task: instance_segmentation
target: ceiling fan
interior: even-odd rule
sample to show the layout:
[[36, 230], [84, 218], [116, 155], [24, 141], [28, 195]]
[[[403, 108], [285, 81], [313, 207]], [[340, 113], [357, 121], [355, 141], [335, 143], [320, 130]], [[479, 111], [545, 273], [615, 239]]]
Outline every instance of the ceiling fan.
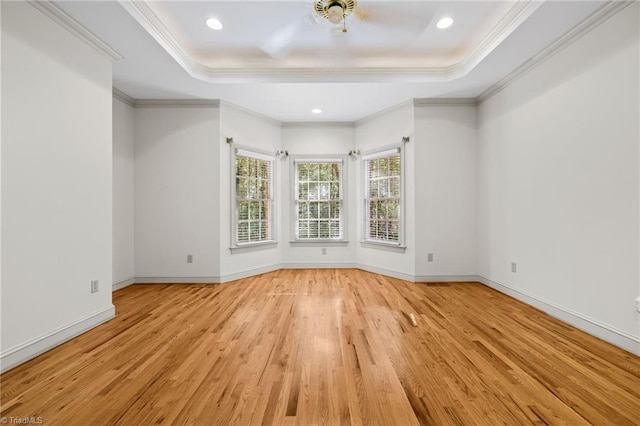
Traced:
[[306, 11], [306, 19], [294, 21], [276, 31], [271, 37], [260, 45], [261, 49], [270, 56], [276, 59], [281, 59], [288, 54], [292, 44], [299, 32], [304, 28], [305, 24], [309, 25], [328, 24], [330, 32], [339, 31], [343, 33], [347, 33], [347, 20], [351, 15], [355, 16], [360, 20], [365, 20], [368, 15], [363, 7], [358, 5], [358, 0], [307, 0]]
[[[406, 34], [405, 40], [415, 39], [421, 35], [429, 21], [428, 17], [411, 12], [410, 7], [396, 8], [392, 0], [376, 2], [363, 0], [306, 0], [300, 18], [292, 20], [282, 26], [265, 39], [261, 40], [258, 46], [262, 51], [274, 59], [279, 60], [285, 59], [297, 45], [297, 41], [308, 28], [313, 27], [324, 29], [326, 33], [332, 35], [330, 43], [332, 47], [319, 54], [331, 54], [331, 59], [337, 62], [350, 59], [349, 46], [372, 39], [368, 36], [375, 32], [374, 36], [382, 33], [395, 35]], [[349, 30], [350, 37], [346, 35], [350, 24], [354, 25], [353, 33]]]
[[347, 32], [346, 23], [346, 18], [357, 11], [357, 0], [315, 0], [313, 4], [315, 12], [319, 17], [326, 19], [333, 24], [337, 25], [341, 23], [343, 24], [342, 32]]

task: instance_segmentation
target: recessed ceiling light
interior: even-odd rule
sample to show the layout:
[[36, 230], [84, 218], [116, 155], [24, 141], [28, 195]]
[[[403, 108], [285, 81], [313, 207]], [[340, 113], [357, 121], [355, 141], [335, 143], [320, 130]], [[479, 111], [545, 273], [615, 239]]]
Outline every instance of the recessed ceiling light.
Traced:
[[318, 108], [314, 108], [312, 111], [313, 114], [321, 114], [322, 112], [322, 110]]
[[450, 27], [453, 23], [454, 22], [452, 18], [450, 17], [443, 17], [437, 22], [436, 27], [439, 29], [445, 29]]
[[219, 20], [215, 18], [208, 18], [206, 22], [207, 26], [214, 30], [221, 30], [223, 27], [222, 23]]

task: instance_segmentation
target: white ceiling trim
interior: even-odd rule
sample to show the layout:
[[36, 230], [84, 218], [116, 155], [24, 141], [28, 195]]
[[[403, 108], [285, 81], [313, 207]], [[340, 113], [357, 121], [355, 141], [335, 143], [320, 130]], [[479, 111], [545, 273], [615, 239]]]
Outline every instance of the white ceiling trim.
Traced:
[[282, 130], [291, 129], [299, 129], [322, 128], [340, 128], [355, 129], [355, 122], [282, 122]]
[[382, 110], [357, 120], [355, 122], [356, 128], [363, 124], [385, 115], [394, 111], [399, 110], [408, 106], [413, 106], [413, 99], [408, 99], [410, 100], [405, 101]]
[[449, 106], [476, 106], [478, 101], [474, 98], [414, 98], [413, 101], [413, 107]]
[[232, 108], [236, 110], [253, 116], [259, 118], [279, 127], [282, 123], [279, 121], [272, 118], [268, 116], [248, 109], [233, 103], [227, 101], [221, 100], [220, 103], [221, 107], [227, 107]]
[[185, 69], [192, 77], [212, 83], [240, 83], [245, 82], [278, 83], [293, 82], [297, 83], [374, 82], [437, 82], [450, 81], [455, 73], [450, 67], [442, 68], [402, 68], [398, 67], [380, 68], [275, 68], [215, 68], [207, 67], [198, 63], [192, 70]]
[[114, 87], [112, 89], [112, 93], [113, 97], [130, 106], [133, 107], [135, 106], [135, 99], [123, 92]]
[[577, 40], [582, 37], [619, 12], [636, 1], [632, 0], [613, 0], [606, 3], [583, 21], [550, 45], [524, 63], [498, 82], [487, 89], [476, 98], [478, 104], [481, 104], [508, 86], [516, 81], [521, 77]]
[[460, 76], [456, 75], [456, 78], [466, 75], [478, 65], [514, 31], [542, 5], [545, 0], [519, 0], [481, 41], [460, 63], [456, 64], [456, 71], [462, 73]]
[[173, 58], [181, 66], [193, 76], [192, 71], [195, 67], [196, 63], [148, 6], [145, 2], [133, 0], [118, 0], [122, 6]]
[[85, 27], [53, 3], [49, 1], [38, 1], [28, 0], [28, 3], [37, 9], [69, 32], [106, 57], [113, 62], [123, 59], [123, 56], [101, 40]]
[[163, 48], [192, 77], [212, 83], [255, 82], [375, 82], [445, 82], [460, 78], [466, 75], [472, 70], [537, 9], [546, 0], [519, 0], [500, 21], [464, 59], [454, 64], [443, 67], [386, 67], [334, 68], [219, 68], [209, 67], [197, 62], [177, 40], [143, 0], [119, 0], [122, 6]]
[[133, 105], [137, 108], [219, 108], [220, 104], [220, 100], [190, 99], [136, 99]]

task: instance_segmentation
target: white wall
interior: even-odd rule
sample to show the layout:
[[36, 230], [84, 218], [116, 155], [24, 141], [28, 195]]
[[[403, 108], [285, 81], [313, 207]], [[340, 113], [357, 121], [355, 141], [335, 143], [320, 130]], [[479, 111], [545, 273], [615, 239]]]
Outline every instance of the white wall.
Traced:
[[[2, 77], [3, 73], [0, 60], [0, 308], [2, 305], [2, 243], [1, 245], [2, 237], [2, 136], [1, 132], [3, 115], [2, 114]], [[2, 31], [0, 31], [0, 59], [2, 58]], [[0, 322], [0, 353], [2, 350], [1, 341], [2, 343], [2, 327]], [[0, 26], [2, 21], [2, 2], [0, 2]], [[0, 364], [0, 371], [2, 371], [2, 367]], [[0, 320], [1, 322], [1, 313], [0, 315]]]
[[[478, 215], [479, 224], [478, 269], [486, 281], [628, 349], [640, 353], [640, 314], [634, 311], [634, 299], [639, 293], [639, 87], [638, 6], [636, 2], [483, 103], [479, 108]], [[517, 274], [510, 271], [510, 262], [517, 262]]]
[[113, 284], [115, 288], [132, 283], [135, 275], [134, 254], [134, 108], [115, 98], [113, 102]]
[[[220, 229], [219, 249], [220, 257], [220, 271], [221, 281], [226, 281], [279, 268], [281, 260], [281, 251], [283, 231], [276, 220], [276, 231], [278, 235], [279, 245], [269, 246], [235, 251], [231, 254], [231, 190], [231, 149], [238, 147], [248, 148], [275, 155], [281, 145], [281, 136], [280, 123], [260, 116], [223, 102], [220, 108], [220, 131], [218, 184], [220, 193], [219, 223]], [[276, 182], [280, 173], [281, 162], [277, 159], [274, 165], [275, 170]], [[228, 137], [233, 138], [234, 142], [233, 146], [225, 142]], [[282, 194], [276, 193], [276, 200], [282, 198]], [[277, 191], [279, 185], [275, 184], [273, 188]]]
[[[3, 370], [114, 316], [111, 300], [112, 266], [112, 183], [111, 62], [32, 6], [23, 2], [3, 2], [2, 7], [2, 256], [2, 356]], [[99, 280], [100, 290], [93, 295], [90, 291], [91, 280]]]
[[[406, 249], [405, 253], [390, 251], [386, 249], [361, 246], [359, 242], [357, 248], [357, 261], [362, 268], [377, 272], [389, 274], [410, 280], [414, 280], [415, 274], [416, 240], [415, 235], [416, 224], [415, 203], [416, 186], [415, 175], [415, 142], [410, 142], [402, 146], [405, 150], [404, 164], [405, 188], [405, 225], [406, 232], [405, 239]], [[409, 102], [397, 107], [360, 121], [356, 125], [356, 147], [364, 154], [402, 143], [402, 138], [407, 136], [414, 141], [414, 111], [413, 104]], [[361, 200], [363, 196], [363, 185], [361, 175], [362, 159], [357, 160], [356, 181], [357, 200]], [[356, 225], [358, 232], [358, 239], [362, 240], [362, 203], [358, 203], [356, 210]]]
[[[415, 199], [416, 223], [415, 232], [416, 274], [422, 280], [473, 280], [476, 273], [476, 133], [476, 106], [453, 105], [437, 105], [415, 106], [415, 178], [416, 186]], [[428, 253], [433, 253], [433, 262], [428, 262]]]
[[[356, 176], [356, 162], [347, 157], [348, 152], [355, 149], [355, 126], [349, 123], [303, 124], [283, 124], [282, 133], [282, 146], [291, 156], [282, 162], [283, 170], [281, 185], [282, 201], [281, 205], [283, 234], [283, 264], [288, 267], [308, 267], [339, 266], [354, 267], [356, 263], [356, 244], [358, 236], [356, 223], [357, 209], [355, 180]], [[343, 189], [346, 243], [291, 243], [294, 239], [293, 223], [295, 219], [292, 202], [294, 196], [292, 186], [293, 160], [295, 156], [344, 156], [343, 173], [346, 180]]]
[[[219, 253], [220, 230], [219, 211], [219, 194], [222, 189], [219, 180], [219, 109], [215, 107], [135, 107], [135, 222], [134, 226], [135, 242], [135, 270], [137, 282], [152, 281], [200, 281], [215, 281], [220, 274]], [[193, 255], [193, 263], [187, 263], [187, 254]]]

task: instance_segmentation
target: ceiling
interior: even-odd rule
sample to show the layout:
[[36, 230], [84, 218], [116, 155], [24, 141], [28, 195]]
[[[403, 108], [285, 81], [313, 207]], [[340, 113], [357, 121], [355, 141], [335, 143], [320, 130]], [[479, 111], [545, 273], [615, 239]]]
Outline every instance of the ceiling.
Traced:
[[[123, 1], [55, 1], [57, 5], [121, 55], [123, 59], [114, 63], [114, 87], [136, 99], [220, 99], [283, 122], [351, 122], [414, 98], [462, 98], [477, 97], [601, 7], [604, 1], [515, 0], [511, 1], [401, 1], [359, 0], [356, 12], [345, 19], [347, 32], [314, 14], [312, 0], [265, 1]], [[455, 23], [446, 30], [436, 29], [436, 21], [444, 16], [451, 16]], [[217, 17], [225, 27], [219, 31], [210, 30], [204, 22], [211, 17]], [[312, 114], [314, 108], [323, 109], [321, 114]]]

